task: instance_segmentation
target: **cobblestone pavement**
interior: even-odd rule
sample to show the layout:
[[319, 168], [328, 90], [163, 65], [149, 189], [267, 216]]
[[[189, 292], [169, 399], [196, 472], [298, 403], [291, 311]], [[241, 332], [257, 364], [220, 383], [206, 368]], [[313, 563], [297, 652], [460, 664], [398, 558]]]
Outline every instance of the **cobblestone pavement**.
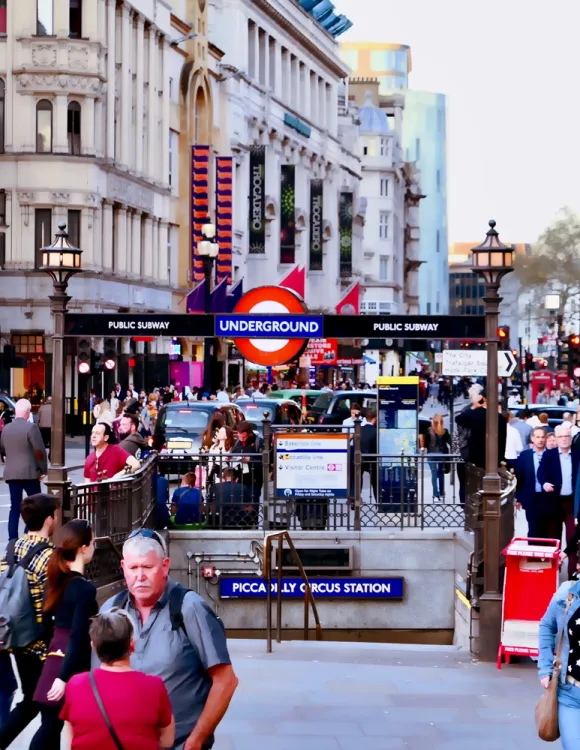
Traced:
[[[229, 710], [218, 731], [214, 750], [421, 750], [538, 750], [545, 745], [536, 738], [533, 713], [540, 692], [535, 667], [531, 662], [496, 669], [494, 665], [473, 662], [469, 655], [452, 647], [398, 646], [391, 645], [297, 642], [274, 645], [274, 654], [266, 655], [264, 641], [230, 641], [230, 647], [240, 686]], [[11, 746], [11, 750], [27, 750], [34, 727]]]

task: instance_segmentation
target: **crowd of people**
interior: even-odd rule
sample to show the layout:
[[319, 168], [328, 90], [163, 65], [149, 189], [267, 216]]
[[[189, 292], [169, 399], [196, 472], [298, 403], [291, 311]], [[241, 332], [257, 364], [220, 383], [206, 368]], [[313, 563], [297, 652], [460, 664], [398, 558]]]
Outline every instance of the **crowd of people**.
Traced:
[[[98, 607], [95, 586], [84, 576], [94, 553], [94, 535], [87, 521], [75, 519], [58, 528], [59, 500], [52, 495], [36, 493], [21, 500], [21, 515], [26, 527], [24, 535], [10, 542], [0, 565], [0, 748], [6, 749], [40, 713], [41, 723], [30, 745], [31, 750], [60, 750], [63, 727], [68, 748], [83, 750], [116, 746], [125, 750], [156, 750], [160, 747], [178, 750], [209, 750], [213, 744], [213, 733], [227, 709], [238, 683], [228, 653], [223, 625], [203, 599], [170, 578], [170, 563], [162, 536], [146, 528], [132, 533], [123, 544], [123, 568], [127, 589]], [[14, 669], [18, 672], [23, 698], [13, 706], [17, 684]]]

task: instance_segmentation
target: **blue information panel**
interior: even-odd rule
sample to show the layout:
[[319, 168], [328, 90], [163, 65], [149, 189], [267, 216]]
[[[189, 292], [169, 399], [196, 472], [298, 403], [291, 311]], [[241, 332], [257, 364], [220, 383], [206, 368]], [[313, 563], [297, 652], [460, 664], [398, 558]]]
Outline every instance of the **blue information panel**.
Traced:
[[281, 338], [285, 339], [298, 338], [321, 338], [323, 334], [323, 316], [292, 315], [288, 314], [280, 315], [262, 315], [235, 314], [231, 315], [215, 315], [215, 336], [227, 336], [243, 338]]
[[[404, 579], [400, 577], [390, 578], [317, 578], [309, 580], [313, 596], [318, 599], [402, 599], [404, 590]], [[245, 577], [223, 577], [219, 578], [220, 595], [222, 599], [230, 598], [243, 599], [265, 599], [267, 594], [267, 586], [264, 578], [243, 576]], [[282, 584], [282, 597], [287, 598], [304, 598], [305, 586], [302, 578], [284, 578]], [[272, 594], [276, 595], [278, 585], [277, 581], [271, 581]]]

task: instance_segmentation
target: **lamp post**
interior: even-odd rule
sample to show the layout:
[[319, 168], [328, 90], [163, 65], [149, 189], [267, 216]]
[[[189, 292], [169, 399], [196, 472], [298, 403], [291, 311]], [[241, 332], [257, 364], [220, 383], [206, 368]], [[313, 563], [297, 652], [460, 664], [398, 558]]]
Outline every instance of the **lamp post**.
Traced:
[[501, 524], [501, 480], [499, 474], [498, 457], [498, 330], [500, 297], [499, 290], [501, 279], [513, 269], [513, 247], [502, 243], [495, 228], [496, 222], [491, 219], [485, 241], [480, 245], [472, 249], [473, 270], [481, 276], [485, 284], [485, 309], [487, 364], [486, 454], [485, 475], [483, 481], [484, 559], [484, 591], [480, 601], [480, 657], [487, 661], [495, 661], [500, 638], [502, 598], [500, 586]]
[[[207, 216], [206, 223], [202, 225], [201, 232], [205, 239], [201, 241], [197, 244], [197, 253], [202, 258], [205, 282], [205, 296], [204, 309], [206, 314], [211, 313], [211, 282], [214, 263], [218, 256], [219, 252], [219, 244], [215, 242], [216, 232], [216, 227]], [[215, 338], [205, 338], [204, 345], [203, 392], [209, 394], [211, 390], [211, 364], [215, 342]]]
[[70, 297], [67, 293], [68, 282], [73, 275], [81, 271], [81, 250], [70, 244], [65, 223], [60, 223], [54, 241], [50, 246], [41, 248], [41, 263], [40, 270], [45, 271], [53, 280], [53, 295], [49, 297], [54, 321], [52, 375], [52, 391], [51, 462], [46, 483], [50, 493], [60, 498], [64, 523], [68, 518], [69, 508], [65, 506], [65, 487], [68, 482], [68, 475], [65, 463], [65, 406], [64, 393], [65, 371], [65, 318]]
[[556, 346], [555, 369], [561, 369], [561, 342], [564, 337], [563, 322], [563, 311], [561, 308], [561, 298], [559, 293], [550, 293], [545, 295], [544, 306], [547, 312], [551, 313], [552, 321], [550, 322], [554, 323], [553, 317], [555, 312], [556, 336]]

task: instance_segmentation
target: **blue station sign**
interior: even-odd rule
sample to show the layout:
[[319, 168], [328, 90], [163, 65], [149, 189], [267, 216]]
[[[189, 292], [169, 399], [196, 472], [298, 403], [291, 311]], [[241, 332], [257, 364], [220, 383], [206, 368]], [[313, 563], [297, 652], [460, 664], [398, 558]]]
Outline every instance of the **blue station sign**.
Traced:
[[289, 339], [294, 338], [303, 339], [323, 337], [323, 316], [291, 315], [284, 314], [276, 315], [263, 315], [233, 314], [231, 315], [215, 315], [215, 332], [216, 336], [247, 338]]
[[[309, 581], [313, 595], [317, 599], [370, 599], [399, 600], [403, 598], [404, 592], [404, 579], [400, 577], [391, 577], [387, 578], [314, 578]], [[264, 578], [243, 576], [245, 577], [220, 577], [219, 582], [220, 598], [225, 599], [265, 599], [267, 595], [267, 585]], [[305, 586], [302, 578], [284, 578], [282, 584], [282, 598], [294, 599], [304, 598]], [[278, 581], [270, 581], [272, 595], [277, 595]]]

